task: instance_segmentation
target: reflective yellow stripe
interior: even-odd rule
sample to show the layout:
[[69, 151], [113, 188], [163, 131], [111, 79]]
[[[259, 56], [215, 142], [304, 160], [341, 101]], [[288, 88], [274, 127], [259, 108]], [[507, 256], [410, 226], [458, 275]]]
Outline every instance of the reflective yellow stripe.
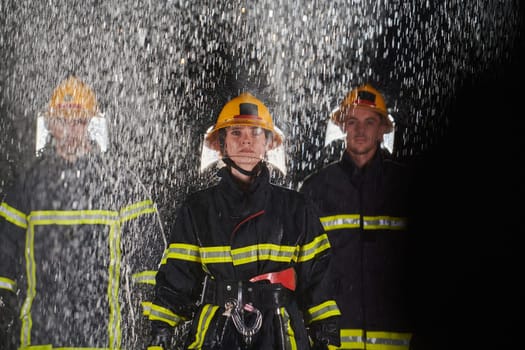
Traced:
[[120, 277], [121, 254], [120, 245], [121, 238], [120, 229], [120, 224], [117, 220], [111, 227], [109, 240], [110, 260], [109, 269], [108, 294], [108, 298], [110, 307], [109, 324], [108, 331], [110, 348], [119, 349], [121, 344], [121, 318], [120, 305], [118, 297]]
[[[363, 228], [366, 230], [375, 230], [379, 229], [386, 230], [402, 230], [407, 228], [407, 219], [404, 217], [382, 216], [363, 216]], [[327, 231], [342, 229], [354, 229], [360, 227], [360, 214], [341, 214], [339, 215], [321, 217], [320, 220], [326, 232]]]
[[7, 290], [12, 292], [16, 292], [16, 283], [15, 281], [5, 277], [0, 277], [0, 289], [2, 289]]
[[155, 285], [156, 283], [155, 276], [156, 278], [157, 271], [143, 271], [143, 272], [132, 274], [132, 279], [134, 283], [147, 284]]
[[197, 330], [195, 336], [195, 341], [189, 345], [188, 349], [198, 349], [202, 348], [206, 333], [209, 327], [209, 325], [219, 307], [210, 305], [211, 304], [207, 304], [203, 306], [199, 319]]
[[26, 297], [23, 304], [20, 317], [22, 321], [21, 330], [21, 338], [20, 340], [22, 348], [29, 346], [31, 343], [31, 332], [32, 324], [31, 309], [32, 303], [36, 294], [36, 278], [34, 254], [34, 226], [31, 222], [26, 231], [25, 257], [26, 261], [27, 287]]
[[324, 251], [330, 248], [330, 245], [327, 234], [322, 234], [316, 237], [315, 237], [313, 241], [305, 245], [300, 247], [298, 259], [298, 262], [304, 262], [315, 258], [319, 254]]
[[27, 216], [22, 212], [18, 210], [4, 202], [0, 205], [0, 217], [4, 217], [8, 222], [10, 222], [15, 225], [25, 229], [27, 228]]
[[177, 243], [171, 243], [164, 253], [161, 263], [166, 265], [167, 259], [175, 259], [188, 261], [195, 262], [200, 262], [200, 258], [199, 247], [196, 245]]
[[128, 221], [144, 214], [155, 213], [157, 210], [154, 203], [148, 199], [125, 207], [120, 211], [121, 221], [122, 222]]
[[338, 349], [365, 349], [364, 335], [364, 331], [360, 329], [340, 329], [341, 341], [341, 347]]
[[412, 333], [384, 332], [370, 331], [366, 333], [366, 338], [364, 335], [365, 332], [361, 329], [341, 329], [340, 333], [341, 335], [341, 346], [337, 349], [356, 349], [389, 350], [407, 350], [409, 349]]
[[364, 229], [372, 230], [379, 229], [388, 230], [386, 229], [395, 230], [401, 230], [406, 229], [407, 224], [406, 219], [401, 217], [381, 216], [365, 216], [363, 219], [363, 223]]
[[322, 217], [321, 216], [320, 220], [325, 230], [328, 231], [337, 229], [354, 228], [360, 228], [360, 214], [342, 214], [338, 215]]
[[291, 246], [282, 246], [274, 244], [258, 244], [256, 245], [248, 246], [232, 250], [231, 253], [234, 265], [240, 265], [248, 263], [255, 262], [262, 260], [267, 260], [279, 262], [290, 262], [297, 247]]
[[155, 320], [164, 322], [170, 325], [170, 326], [174, 326], [181, 322], [186, 320], [186, 318], [177, 315], [170, 310], [166, 308], [154, 304], [150, 302], [142, 302], [143, 310], [144, 315], [148, 316], [149, 320], [153, 321]]
[[283, 331], [284, 336], [284, 340], [286, 344], [286, 349], [295, 350], [297, 350], [297, 345], [293, 328], [291, 325], [290, 318], [288, 313], [285, 307], [281, 307], [278, 309], [278, 313], [282, 318], [283, 324], [285, 328]]
[[117, 211], [95, 210], [78, 210], [76, 211], [35, 211], [31, 212], [28, 218], [28, 221], [35, 225], [67, 225], [90, 224], [97, 224], [112, 225], [115, 221], [119, 221]]
[[320, 320], [325, 319], [329, 317], [336, 316], [340, 316], [341, 313], [335, 301], [333, 300], [328, 300], [328, 301], [308, 309], [309, 319], [310, 317], [309, 323]]
[[120, 282], [121, 253], [120, 246], [121, 236], [120, 223], [118, 212], [114, 211], [98, 210], [80, 210], [78, 211], [33, 211], [28, 217], [28, 227], [26, 231], [26, 239], [25, 252], [27, 280], [27, 294], [22, 307], [21, 312], [22, 325], [21, 330], [21, 348], [27, 348], [31, 343], [31, 335], [32, 321], [31, 310], [33, 301], [36, 295], [36, 280], [34, 246], [34, 228], [38, 225], [68, 225], [91, 224], [99, 224], [108, 225], [110, 229], [108, 242], [109, 246], [110, 259], [110, 263], [108, 267], [109, 278], [107, 291], [110, 311], [109, 317], [108, 332], [111, 349], [120, 348], [122, 332], [121, 331], [121, 316], [120, 305], [118, 297]]
[[366, 340], [367, 344], [366, 349], [377, 350], [408, 350], [409, 348], [412, 334], [410, 333], [384, 332], [366, 332]]
[[215, 246], [211, 247], [200, 247], [200, 255], [203, 264], [225, 263], [229, 263], [233, 262], [230, 246]]

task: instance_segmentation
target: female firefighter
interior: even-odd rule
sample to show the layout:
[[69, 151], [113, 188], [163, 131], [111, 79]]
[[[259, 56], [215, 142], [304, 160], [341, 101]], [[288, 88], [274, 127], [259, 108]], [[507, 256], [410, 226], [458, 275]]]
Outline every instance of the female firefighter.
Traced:
[[169, 346], [172, 327], [189, 320], [191, 324], [185, 347], [189, 349], [311, 349], [328, 349], [328, 345], [337, 345], [339, 340], [338, 320], [340, 312], [329, 292], [331, 287], [325, 279], [330, 257], [330, 245], [314, 209], [300, 193], [272, 184], [269, 180], [269, 171], [265, 161], [266, 152], [282, 144], [282, 138], [276, 130], [267, 107], [258, 99], [248, 93], [243, 93], [228, 102], [221, 111], [215, 124], [205, 136], [205, 145], [218, 151], [226, 166], [220, 169], [218, 174], [221, 179], [218, 184], [190, 195], [179, 210], [173, 230], [156, 279], [156, 295], [149, 314], [152, 325], [152, 348], [165, 348]]

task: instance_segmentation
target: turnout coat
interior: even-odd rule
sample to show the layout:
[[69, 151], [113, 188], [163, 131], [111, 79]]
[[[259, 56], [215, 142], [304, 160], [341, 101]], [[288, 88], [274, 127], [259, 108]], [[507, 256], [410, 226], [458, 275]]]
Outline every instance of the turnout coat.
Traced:
[[71, 349], [132, 349], [145, 348], [147, 318], [143, 314], [141, 303], [151, 301], [158, 261], [166, 245], [156, 208], [144, 187], [132, 172], [105, 163], [96, 156], [87, 156], [71, 164], [51, 154], [47, 154], [18, 178], [17, 182], [5, 198], [0, 207], [0, 291], [11, 303], [10, 308], [17, 318], [9, 323], [9, 348], [15, 344], [24, 349], [66, 348]]
[[331, 164], [305, 180], [300, 190], [317, 204], [321, 217], [321, 221], [333, 247], [333, 261], [331, 272], [335, 279], [336, 300], [342, 314], [340, 322], [341, 330], [341, 348], [350, 349], [399, 350], [408, 349], [411, 337], [412, 324], [410, 320], [408, 266], [409, 258], [410, 238], [408, 226], [409, 209], [408, 205], [410, 174], [406, 166], [390, 159], [389, 155], [379, 150], [371, 161], [361, 169], [356, 166], [346, 151], [340, 161]]
[[[150, 320], [175, 326], [187, 321], [191, 324], [185, 347], [192, 349], [301, 349], [310, 349], [305, 326], [340, 314], [330, 292], [333, 287], [325, 280], [330, 256], [330, 245], [313, 206], [307, 202], [302, 194], [270, 183], [268, 170], [265, 165], [248, 190], [242, 191], [226, 167], [219, 171], [220, 180], [218, 184], [190, 195], [178, 212], [175, 224], [157, 276], [157, 295], [151, 309]], [[260, 329], [247, 343], [236, 329], [225, 301], [232, 300], [239, 302], [239, 297], [262, 313], [262, 324]], [[258, 275], [285, 270], [292, 267], [296, 270], [296, 287], [293, 292], [278, 283], [270, 284], [266, 281], [248, 283], [250, 279]], [[253, 325], [254, 313], [246, 309], [242, 313], [248, 326]], [[206, 279], [206, 287], [203, 295], [203, 283]]]

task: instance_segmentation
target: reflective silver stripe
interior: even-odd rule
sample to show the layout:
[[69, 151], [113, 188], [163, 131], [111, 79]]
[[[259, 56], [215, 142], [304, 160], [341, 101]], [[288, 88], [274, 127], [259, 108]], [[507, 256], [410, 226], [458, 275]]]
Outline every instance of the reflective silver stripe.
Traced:
[[12, 292], [16, 292], [16, 283], [15, 281], [5, 277], [0, 277], [0, 289], [2, 289], [7, 290]]
[[297, 247], [285, 246], [281, 246], [274, 244], [258, 244], [232, 250], [231, 253], [234, 265], [239, 265], [254, 262], [261, 260], [268, 260], [282, 262], [290, 262]]
[[201, 314], [199, 318], [198, 325], [199, 326], [195, 334], [195, 341], [189, 345], [188, 349], [201, 349], [205, 338], [206, 332], [213, 317], [215, 313], [219, 307], [210, 305], [211, 304], [206, 304], [202, 309]]
[[[406, 228], [407, 224], [407, 220], [403, 217], [381, 216], [363, 216], [363, 228], [366, 230], [382, 229], [387, 230], [401, 230]], [[325, 230], [328, 231], [339, 229], [343, 229], [360, 228], [360, 218], [359, 214], [339, 214], [341, 215], [328, 216], [319, 218]]]
[[281, 326], [283, 327], [282, 332], [284, 339], [286, 349], [291, 350], [297, 350], [297, 342], [296, 342], [294, 330], [290, 323], [290, 318], [288, 313], [285, 307], [281, 307], [277, 309], [278, 318], [279, 316], [282, 322]]
[[328, 301], [308, 309], [308, 313], [310, 318], [309, 322], [312, 322], [324, 319], [333, 316], [340, 316], [341, 313], [335, 301], [333, 300], [328, 300]]
[[406, 223], [406, 219], [401, 217], [379, 216], [365, 216], [363, 224], [364, 229], [383, 229], [400, 230], [405, 229], [407, 225]]
[[23, 228], [27, 228], [27, 218], [25, 214], [4, 202], [0, 206], [0, 216], [4, 217], [7, 221], [12, 223], [18, 226]]
[[79, 211], [35, 211], [30, 213], [29, 220], [35, 225], [58, 224], [68, 225], [81, 224], [104, 224], [111, 225], [116, 220], [118, 220], [118, 213], [114, 211], [90, 210], [81, 210]]
[[156, 278], [157, 271], [142, 271], [144, 272], [137, 273], [132, 275], [132, 279], [134, 283], [150, 284], [154, 285], [156, 282], [155, 276]]
[[315, 237], [313, 241], [300, 247], [299, 250], [299, 254], [297, 258], [297, 262], [302, 262], [307, 261], [313, 259], [317, 255], [325, 250], [330, 248], [330, 245], [327, 234], [322, 234], [316, 237]]
[[144, 201], [133, 204], [126, 207], [121, 210], [121, 221], [123, 222], [137, 217], [144, 214], [152, 213], [156, 212], [156, 208], [153, 202], [149, 199]]
[[170, 310], [148, 302], [143, 302], [142, 305], [143, 305], [144, 313], [151, 321], [158, 320], [167, 323], [171, 326], [175, 326], [180, 322], [185, 320], [184, 318], [180, 317], [172, 312]]
[[328, 231], [337, 229], [352, 228], [360, 228], [360, 216], [357, 214], [341, 214], [343, 215], [338, 215], [322, 217], [321, 216], [320, 220], [325, 230]]
[[400, 347], [407, 347], [407, 350], [410, 343], [410, 339], [403, 339], [383, 338], [367, 338], [366, 340], [367, 344], [374, 344], [391, 346]]
[[117, 221], [111, 226], [109, 244], [110, 256], [108, 289], [108, 297], [110, 306], [109, 325], [108, 331], [110, 348], [119, 349], [121, 344], [121, 318], [120, 305], [118, 297], [119, 292], [120, 274], [121, 257], [120, 242], [121, 238], [120, 225], [118, 221]]
[[30, 345], [32, 321], [31, 311], [32, 303], [36, 295], [36, 278], [34, 254], [34, 225], [30, 223], [26, 231], [25, 255], [27, 276], [27, 288], [26, 297], [22, 306], [20, 317], [22, 321], [21, 330], [21, 348], [24, 348]]
[[178, 243], [171, 243], [165, 251], [162, 259], [161, 264], [165, 264], [168, 259], [176, 259], [196, 262], [200, 262], [200, 258], [199, 247], [195, 245], [186, 244]]

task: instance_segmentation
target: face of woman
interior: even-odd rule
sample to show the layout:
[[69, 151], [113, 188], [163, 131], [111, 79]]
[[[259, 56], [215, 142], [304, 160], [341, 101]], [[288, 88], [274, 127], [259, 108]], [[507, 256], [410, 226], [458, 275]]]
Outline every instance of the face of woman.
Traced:
[[225, 154], [241, 168], [250, 172], [260, 160], [264, 159], [267, 150], [269, 145], [267, 141], [266, 134], [262, 128], [250, 126], [234, 126], [226, 128], [225, 149]]

